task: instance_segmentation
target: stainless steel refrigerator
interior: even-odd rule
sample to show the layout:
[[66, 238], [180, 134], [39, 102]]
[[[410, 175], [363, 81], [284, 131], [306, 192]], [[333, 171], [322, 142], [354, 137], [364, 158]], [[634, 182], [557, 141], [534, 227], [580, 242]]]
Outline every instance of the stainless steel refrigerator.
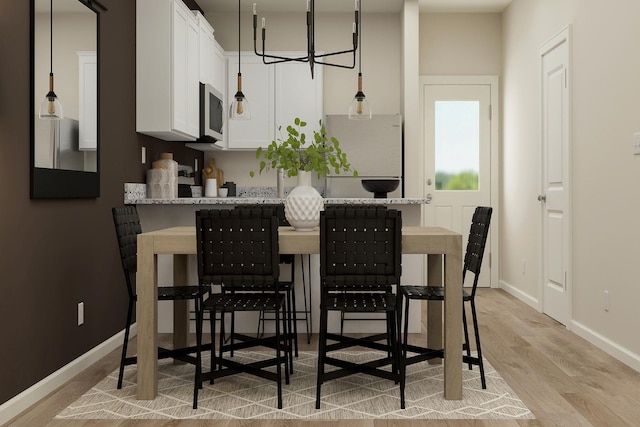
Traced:
[[325, 120], [325, 125], [328, 135], [337, 138], [342, 149], [346, 152], [348, 161], [358, 172], [358, 178], [344, 174], [326, 176], [325, 197], [345, 197], [374, 198], [373, 193], [367, 191], [362, 187], [361, 180], [366, 179], [395, 178], [400, 180], [399, 188], [387, 194], [389, 198], [403, 197], [403, 147], [402, 116], [398, 114], [392, 115], [374, 115], [371, 120], [349, 120], [347, 115], [326, 115]]

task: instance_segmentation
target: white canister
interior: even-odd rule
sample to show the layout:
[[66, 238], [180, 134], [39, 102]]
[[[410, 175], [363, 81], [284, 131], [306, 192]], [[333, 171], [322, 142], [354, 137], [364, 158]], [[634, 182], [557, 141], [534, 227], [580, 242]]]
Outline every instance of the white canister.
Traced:
[[174, 198], [173, 187], [173, 177], [170, 170], [166, 169], [150, 169], [146, 171], [147, 191], [147, 197], [155, 199], [169, 199]]
[[173, 153], [160, 153], [160, 159], [152, 163], [152, 167], [155, 169], [157, 168], [166, 169], [170, 171], [171, 175], [171, 195], [169, 198], [178, 198], [178, 164], [173, 158]]
[[206, 179], [205, 186], [205, 197], [212, 198], [218, 197], [217, 196], [217, 190], [218, 192], [217, 184], [217, 180], [215, 179]]

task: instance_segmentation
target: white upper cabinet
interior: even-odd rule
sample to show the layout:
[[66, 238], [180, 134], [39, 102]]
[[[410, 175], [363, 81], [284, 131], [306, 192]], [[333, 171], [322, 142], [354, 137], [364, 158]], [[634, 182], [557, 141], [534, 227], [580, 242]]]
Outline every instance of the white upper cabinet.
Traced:
[[215, 39], [213, 28], [202, 14], [198, 11], [193, 11], [198, 21], [200, 33], [199, 45], [200, 71], [200, 82], [209, 84], [224, 95], [226, 86], [226, 58], [224, 50], [221, 46]]
[[98, 88], [97, 83], [97, 56], [96, 51], [77, 51], [79, 67], [79, 150], [97, 150], [97, 92]]
[[[227, 133], [227, 145], [229, 149], [254, 149], [260, 146], [266, 146], [271, 140], [274, 134], [275, 114], [275, 97], [274, 88], [275, 69], [273, 65], [264, 65], [261, 59], [252, 52], [243, 52], [241, 65], [242, 81], [242, 91], [248, 101], [251, 111], [251, 118], [247, 120], [228, 120]], [[237, 91], [238, 57], [237, 53], [228, 53], [228, 68], [227, 72], [228, 82], [226, 102], [227, 110], [231, 106]]]
[[214, 84], [214, 56], [215, 44], [214, 29], [199, 11], [192, 11], [198, 22], [199, 30], [200, 69], [199, 80], [201, 83]]
[[[304, 128], [307, 141], [312, 139], [314, 130], [319, 130], [319, 122], [323, 117], [323, 67], [316, 65], [314, 69], [315, 77], [312, 81], [309, 65], [305, 63], [293, 62], [287, 62], [276, 65], [276, 137], [280, 126], [282, 135], [286, 136], [286, 126], [294, 124], [294, 119], [298, 117], [308, 125]], [[287, 52], [283, 56], [301, 56], [304, 54], [297, 52], [291, 53]]]
[[171, 141], [194, 141], [199, 135], [199, 80], [200, 74], [199, 51], [200, 30], [197, 19], [181, 0], [137, 0], [136, 9], [137, 70], [136, 81], [136, 131], [161, 139]]
[[214, 40], [212, 60], [213, 72], [213, 79], [211, 83], [215, 89], [217, 89], [226, 98], [226, 92], [227, 72], [225, 51], [218, 42]]
[[[242, 89], [251, 106], [251, 120], [228, 120], [227, 145], [228, 149], [255, 149], [259, 147], [265, 147], [278, 136], [277, 129], [282, 126], [282, 135], [286, 136], [286, 127], [294, 122], [295, 117], [307, 122], [307, 138], [313, 138], [313, 129], [318, 129], [318, 122], [323, 116], [323, 78], [322, 67], [315, 67], [315, 79], [311, 79], [309, 64], [297, 62], [287, 62], [274, 65], [265, 65], [260, 57], [251, 52], [242, 52]], [[236, 92], [238, 67], [237, 53], [228, 53], [227, 86], [227, 101], [230, 106]], [[301, 56], [301, 52], [276, 52], [275, 54], [283, 56]]]

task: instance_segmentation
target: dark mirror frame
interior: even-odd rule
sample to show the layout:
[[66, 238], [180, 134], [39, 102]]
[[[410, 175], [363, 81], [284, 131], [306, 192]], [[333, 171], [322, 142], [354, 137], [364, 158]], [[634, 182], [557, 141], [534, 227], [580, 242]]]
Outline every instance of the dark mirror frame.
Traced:
[[52, 199], [65, 198], [95, 198], [100, 196], [100, 56], [100, 10], [95, 7], [93, 0], [77, 0], [96, 14], [96, 45], [98, 69], [97, 74], [98, 83], [97, 94], [98, 111], [97, 124], [97, 133], [98, 137], [96, 159], [97, 163], [96, 172], [89, 172], [35, 167], [35, 113], [36, 109], [35, 100], [34, 76], [35, 58], [35, 0], [30, 0], [30, 56], [31, 60], [30, 75], [30, 127], [31, 153], [30, 157], [31, 183], [31, 189], [30, 194], [32, 199], [43, 199], [48, 198]]

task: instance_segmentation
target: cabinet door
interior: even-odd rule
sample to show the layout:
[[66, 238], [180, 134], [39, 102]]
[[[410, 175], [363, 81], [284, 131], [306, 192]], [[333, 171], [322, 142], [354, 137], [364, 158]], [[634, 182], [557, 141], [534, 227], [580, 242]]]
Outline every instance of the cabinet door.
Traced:
[[[306, 122], [305, 132], [307, 140], [313, 137], [313, 130], [319, 130], [319, 122], [323, 117], [323, 66], [316, 66], [314, 70], [315, 78], [311, 79], [309, 65], [305, 63], [293, 62], [286, 62], [276, 65], [276, 114], [275, 118], [276, 130], [281, 126], [283, 134], [286, 134], [286, 127], [293, 124], [296, 117]], [[292, 56], [296, 53], [286, 52], [283, 56]]]
[[[265, 147], [274, 139], [274, 70], [273, 65], [266, 65], [262, 63], [262, 59], [252, 53], [242, 54], [241, 70], [242, 74], [242, 91], [249, 103], [251, 110], [251, 120], [228, 120], [227, 145], [229, 149], [255, 149], [260, 146]], [[232, 105], [234, 95], [237, 91], [238, 57], [237, 53], [228, 55], [227, 88], [227, 109]]]
[[199, 30], [197, 21], [182, 2], [174, 1], [173, 6], [173, 17], [172, 21], [173, 37], [172, 51], [173, 63], [173, 84], [172, 93], [173, 103], [172, 118], [173, 128], [195, 138], [199, 136], [199, 63], [198, 57], [199, 45]]
[[215, 40], [213, 31], [206, 21], [204, 17], [198, 13], [199, 31], [200, 36], [199, 39], [199, 51], [200, 73], [199, 81], [205, 83], [213, 85], [214, 83], [214, 60]]
[[191, 19], [189, 22], [187, 37], [187, 44], [188, 48], [187, 53], [187, 107], [188, 129], [187, 133], [195, 137], [199, 137], [199, 111], [200, 109], [199, 100], [199, 27], [196, 19]]
[[227, 75], [226, 64], [226, 59], [225, 52], [214, 38], [212, 54], [212, 81], [211, 83], [215, 89], [216, 89], [225, 96], [226, 88]]
[[96, 51], [82, 52], [77, 52], [79, 65], [79, 150], [97, 150], [97, 58]]

